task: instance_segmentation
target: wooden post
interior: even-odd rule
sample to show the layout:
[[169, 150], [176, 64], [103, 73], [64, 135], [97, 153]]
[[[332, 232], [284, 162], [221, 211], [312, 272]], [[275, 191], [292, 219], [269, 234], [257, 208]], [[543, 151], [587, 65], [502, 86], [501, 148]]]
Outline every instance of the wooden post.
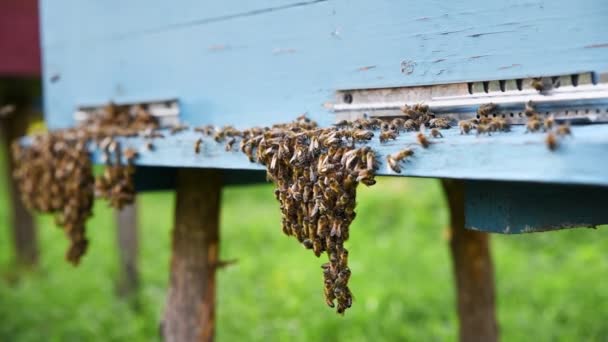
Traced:
[[460, 341], [498, 341], [498, 327], [495, 312], [495, 291], [492, 259], [490, 253], [489, 234], [465, 229], [464, 196], [464, 185], [463, 181], [442, 180], [444, 190], [450, 211], [450, 219], [451, 231], [450, 245], [457, 290], [457, 300], [459, 320], [459, 333]]
[[137, 203], [135, 199], [135, 202], [122, 208], [122, 210], [115, 210], [115, 219], [117, 227], [117, 242], [119, 258], [119, 275], [117, 281], [117, 292], [120, 297], [127, 298], [131, 297], [137, 293], [139, 286], [138, 259], [139, 242], [138, 238], [137, 209]]
[[37, 265], [39, 256], [37, 237], [37, 233], [33, 217], [21, 201], [17, 184], [12, 176], [15, 165], [11, 155], [11, 142], [26, 133], [29, 109], [25, 109], [19, 105], [18, 111], [11, 114], [10, 116], [0, 119], [0, 147], [7, 160], [6, 171], [10, 208], [12, 209], [11, 224], [15, 257], [15, 263], [21, 266], [32, 267]]
[[164, 317], [161, 327], [161, 334], [166, 341], [212, 341], [214, 337], [215, 303], [215, 274], [218, 258], [220, 196], [221, 192], [221, 174], [219, 170], [199, 169], [179, 169], [177, 177], [177, 189], [175, 219], [173, 233], [170, 284]]

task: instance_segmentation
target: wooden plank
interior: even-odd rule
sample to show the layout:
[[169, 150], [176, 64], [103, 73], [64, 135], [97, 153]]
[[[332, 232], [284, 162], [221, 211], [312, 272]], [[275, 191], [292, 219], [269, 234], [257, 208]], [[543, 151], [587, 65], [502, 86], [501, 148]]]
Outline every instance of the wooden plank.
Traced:
[[308, 110], [317, 121], [328, 122], [332, 119], [321, 105], [332, 98], [336, 89], [365, 88], [443, 83], [608, 70], [608, 43], [604, 33], [607, 29], [608, 2], [589, 0], [576, 1], [560, 0], [548, 2], [528, 1], [491, 2], [476, 0], [454, 3], [345, 0], [327, 1], [274, 1], [269, 4], [240, 1], [204, 3], [193, 0], [182, 1], [179, 6], [162, 0], [124, 2], [116, 0], [100, 1], [41, 0], [46, 100], [45, 106], [51, 128], [73, 125], [71, 114], [78, 104], [177, 97], [182, 101], [182, 119], [189, 124], [241, 124], [247, 126], [274, 123]]
[[[416, 143], [415, 132], [402, 133], [397, 140], [381, 145], [376, 138], [368, 145], [377, 150], [380, 163], [378, 175], [429, 177], [463, 179], [525, 181], [572, 184], [608, 185], [608, 174], [604, 170], [604, 164], [608, 157], [608, 125], [574, 126], [573, 137], [562, 138], [561, 145], [556, 152], [549, 151], [545, 144], [545, 134], [524, 134], [524, 127], [514, 127], [512, 132], [495, 134], [491, 136], [460, 135], [457, 128], [442, 131], [445, 137], [441, 139], [432, 139], [433, 143], [428, 149], [423, 149]], [[166, 138], [154, 140], [154, 151], [140, 150], [140, 154], [136, 161], [137, 165], [154, 166], [213, 168], [236, 170], [264, 170], [263, 166], [256, 163], [251, 163], [245, 155], [239, 151], [226, 152], [223, 145], [205, 137], [200, 154], [194, 153], [194, 143], [201, 135], [192, 131], [171, 135], [167, 134]], [[401, 174], [396, 174], [387, 168], [385, 161], [386, 155], [407, 147], [415, 148], [415, 155], [405, 163]], [[123, 139], [123, 146], [139, 149], [144, 143], [138, 138]], [[94, 154], [95, 161], [101, 162], [101, 155]]]
[[457, 304], [459, 320], [459, 333], [460, 341], [498, 341], [498, 325], [496, 317], [494, 274], [490, 249], [489, 234], [465, 229], [465, 183], [460, 181], [443, 180], [442, 184], [450, 211], [450, 247], [457, 292]]
[[37, 265], [39, 260], [39, 250], [37, 229], [32, 215], [25, 207], [20, 197], [18, 186], [12, 175], [15, 167], [15, 163], [11, 156], [11, 151], [10, 146], [12, 141], [25, 133], [28, 119], [26, 112], [21, 111], [6, 119], [0, 119], [0, 148], [7, 161], [5, 173], [7, 177], [5, 181], [7, 184], [11, 212], [10, 219], [10, 226], [12, 234], [15, 257], [15, 263], [20, 266], [32, 267]]
[[469, 181], [466, 185], [466, 228], [489, 232], [510, 234], [523, 233], [578, 227], [588, 227], [608, 223], [608, 213], [605, 209], [605, 202], [608, 197], [608, 187], [598, 187], [528, 183]]
[[218, 262], [219, 236], [219, 219], [221, 184], [221, 174], [215, 170], [178, 169], [175, 220], [173, 234], [170, 285], [164, 317], [161, 327], [162, 337], [167, 341], [212, 341], [214, 336], [215, 306], [215, 273]]
[[138, 235], [137, 200], [132, 204], [126, 205], [120, 210], [115, 210], [115, 219], [117, 231], [117, 241], [119, 260], [119, 275], [117, 281], [117, 292], [120, 297], [127, 298], [132, 298], [136, 295], [139, 288], [140, 281], [138, 267], [139, 239]]
[[23, 78], [5, 78], [0, 80], [0, 104], [11, 104], [15, 106], [15, 111], [5, 116], [0, 117], [0, 148], [7, 162], [4, 166], [6, 178], [5, 180], [9, 198], [9, 208], [11, 208], [10, 223], [16, 264], [29, 267], [37, 266], [39, 258], [39, 252], [37, 228], [33, 216], [25, 207], [21, 200], [17, 183], [12, 176], [15, 166], [15, 162], [11, 156], [11, 143], [15, 140], [26, 134], [27, 128], [31, 121], [40, 117], [40, 113], [35, 109], [35, 102], [40, 98], [40, 80]]

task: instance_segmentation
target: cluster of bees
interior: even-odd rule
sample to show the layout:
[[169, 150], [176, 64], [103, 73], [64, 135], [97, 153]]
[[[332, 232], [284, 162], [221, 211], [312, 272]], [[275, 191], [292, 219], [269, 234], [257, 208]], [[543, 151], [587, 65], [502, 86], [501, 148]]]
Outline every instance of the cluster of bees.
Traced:
[[[294, 237], [305, 247], [320, 257], [325, 251], [329, 260], [323, 265], [324, 293], [326, 304], [342, 314], [352, 305], [353, 297], [348, 285], [351, 273], [348, 264], [348, 251], [343, 245], [349, 237], [349, 227], [355, 217], [356, 189], [358, 182], [370, 186], [376, 183], [374, 178], [377, 167], [375, 152], [363, 144], [373, 138], [374, 133], [368, 130], [382, 123], [374, 121], [360, 121], [342, 124], [327, 128], [319, 128], [315, 122], [303, 116], [291, 123], [262, 128], [255, 128], [239, 131], [230, 126], [215, 130], [211, 125], [194, 129], [204, 135], [213, 136], [216, 142], [226, 142], [226, 150], [232, 150], [239, 139], [239, 148], [252, 161], [266, 166], [268, 179], [276, 183], [275, 195], [280, 204], [282, 215], [282, 230], [286, 235]], [[197, 139], [194, 146], [195, 154], [199, 152], [202, 139]]]
[[534, 105], [530, 100], [525, 107], [525, 113], [527, 117], [526, 128], [526, 133], [532, 133], [540, 131], [547, 132], [545, 140], [547, 147], [552, 151], [557, 150], [559, 143], [559, 138], [571, 135], [571, 130], [569, 124], [563, 124], [557, 125], [554, 116], [552, 115], [543, 119], [535, 109]]
[[496, 116], [498, 106], [492, 103], [480, 105], [477, 111], [477, 117], [472, 119], [459, 121], [458, 125], [460, 129], [460, 134], [468, 134], [475, 129], [477, 135], [485, 134], [490, 135], [494, 132], [506, 132], [510, 131], [510, 123], [507, 119], [500, 116]]
[[[54, 214], [56, 223], [63, 228], [71, 243], [66, 254], [66, 259], [76, 266], [86, 251], [88, 243], [85, 234], [85, 223], [92, 214], [92, 207], [96, 194], [109, 200], [111, 206], [119, 208], [133, 201], [134, 189], [132, 178], [134, 167], [129, 161], [126, 166], [121, 163], [122, 156], [131, 162], [137, 153], [127, 148], [122, 154], [118, 142], [113, 139], [117, 136], [133, 136], [142, 131], [159, 128], [155, 118], [141, 107], [134, 108], [134, 114], [127, 107], [120, 107], [110, 104], [102, 111], [90, 117], [78, 127], [37, 135], [26, 146], [14, 141], [12, 148], [12, 154], [16, 165], [14, 176], [17, 181], [23, 202], [30, 210]], [[96, 143], [106, 158], [106, 167], [102, 175], [95, 179], [90, 158], [89, 147], [90, 143]]]
[[57, 224], [63, 228], [71, 243], [66, 254], [66, 259], [73, 264], [77, 264], [87, 248], [88, 242], [85, 236], [85, 223], [92, 214], [94, 187], [94, 178], [88, 150], [85, 143], [80, 140], [69, 140], [54, 134], [36, 136], [29, 147], [22, 147], [17, 144], [13, 144], [12, 150], [16, 163], [14, 176], [18, 183], [22, 200], [29, 209], [44, 213], [53, 213]]
[[[360, 182], [368, 186], [375, 184], [375, 173], [378, 167], [376, 152], [365, 144], [377, 135], [381, 144], [397, 138], [403, 132], [415, 132], [418, 144], [424, 149], [431, 145], [431, 138], [443, 138], [440, 130], [450, 128], [453, 124], [448, 118], [436, 117], [425, 104], [402, 107], [402, 116], [392, 119], [367, 118], [338, 122], [333, 127], [322, 128], [303, 115], [291, 123], [239, 130], [229, 125], [219, 129], [210, 124], [193, 130], [225, 145], [225, 151], [240, 150], [252, 161], [266, 166], [268, 180], [275, 182], [275, 195], [280, 204], [283, 233], [293, 237], [318, 257], [325, 253], [329, 260], [322, 265], [325, 303], [341, 314], [352, 306], [353, 296], [348, 284], [351, 274], [348, 264], [348, 251], [343, 244], [348, 240], [350, 225], [355, 218], [356, 188]], [[54, 213], [58, 225], [63, 227], [71, 242], [66, 258], [75, 265], [86, 251], [85, 222], [90, 216], [95, 195], [107, 199], [112, 207], [119, 208], [133, 202], [135, 191], [132, 179], [135, 169], [133, 162], [138, 152], [131, 148], [122, 149], [116, 136], [141, 136], [144, 140], [144, 150], [154, 150], [153, 139], [164, 137], [155, 118], [142, 107], [119, 107], [111, 104], [102, 111], [91, 116], [78, 127], [35, 136], [28, 146], [13, 144], [13, 153], [17, 167], [15, 172], [24, 202], [30, 209], [46, 213]], [[461, 134], [468, 134], [474, 130], [479, 135], [510, 131], [509, 120], [496, 115], [498, 107], [491, 103], [479, 106], [477, 118], [457, 122]], [[547, 144], [551, 150], [557, 148], [557, 137], [571, 134], [568, 126], [556, 126], [553, 117], [541, 119], [531, 102], [526, 106], [527, 132], [548, 131]], [[401, 173], [403, 161], [415, 154], [411, 147], [386, 156], [387, 166], [397, 173]], [[90, 143], [96, 144], [106, 164], [103, 173], [94, 179], [89, 152]], [[194, 153], [199, 154], [204, 146], [202, 136], [194, 141]], [[176, 125], [170, 129], [169, 134], [176, 134], [189, 128], [183, 125]]]
[[[459, 121], [458, 125], [460, 129], [460, 134], [469, 134], [471, 131], [476, 130], [477, 135], [484, 134], [490, 135], [494, 132], [506, 132], [510, 131], [510, 124], [509, 120], [501, 116], [497, 116], [498, 105], [491, 103], [480, 105], [477, 111], [477, 117], [472, 119]], [[536, 110], [533, 101], [528, 101], [525, 105], [524, 112], [527, 118], [525, 133], [548, 132], [545, 141], [548, 148], [552, 151], [556, 150], [559, 142], [558, 138], [571, 135], [571, 130], [568, 124], [557, 125], [553, 115], [543, 118]]]

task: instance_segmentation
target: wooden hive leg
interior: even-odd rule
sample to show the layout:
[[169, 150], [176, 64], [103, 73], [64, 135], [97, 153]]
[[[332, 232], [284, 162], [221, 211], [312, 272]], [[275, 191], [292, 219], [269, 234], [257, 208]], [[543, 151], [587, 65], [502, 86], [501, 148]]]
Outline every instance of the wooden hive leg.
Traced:
[[120, 297], [129, 298], [137, 293], [139, 286], [138, 257], [139, 244], [138, 239], [137, 210], [137, 203], [136, 200], [133, 204], [127, 205], [121, 210], [115, 210], [115, 219], [117, 227], [117, 239], [119, 259], [119, 275], [117, 281], [117, 292]]
[[177, 192], [175, 216], [175, 225], [173, 229], [172, 256], [170, 275], [170, 285], [161, 333], [166, 341], [212, 341], [214, 337], [215, 301], [215, 274], [218, 257], [219, 230], [218, 230], [222, 173], [216, 170], [198, 169], [179, 169], [177, 177]]
[[498, 341], [498, 328], [495, 311], [495, 291], [492, 259], [490, 253], [489, 234], [465, 229], [464, 196], [464, 182], [443, 179], [442, 183], [449, 207], [451, 231], [450, 245], [457, 290], [457, 301], [459, 320], [459, 333], [460, 341]]
[[18, 187], [16, 182], [12, 176], [15, 165], [10, 153], [10, 145], [12, 141], [26, 133], [28, 110], [20, 110], [9, 117], [0, 120], [0, 147], [7, 161], [5, 174], [7, 178], [10, 207], [12, 209], [11, 224], [16, 264], [29, 267], [35, 266], [38, 262], [39, 254], [37, 238], [37, 233], [33, 217], [25, 207], [20, 198]]

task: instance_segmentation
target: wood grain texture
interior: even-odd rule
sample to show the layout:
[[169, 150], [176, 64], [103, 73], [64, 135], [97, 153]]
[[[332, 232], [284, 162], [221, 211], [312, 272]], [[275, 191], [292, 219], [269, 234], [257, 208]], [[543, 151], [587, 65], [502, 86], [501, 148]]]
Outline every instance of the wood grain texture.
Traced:
[[161, 326], [161, 334], [165, 341], [212, 341], [214, 336], [215, 304], [215, 274], [218, 262], [219, 244], [219, 218], [221, 185], [221, 175], [215, 170], [179, 169], [177, 177], [177, 185], [175, 219], [173, 234], [170, 283], [164, 317]]
[[422, 2], [344, 0], [322, 1], [272, 1], [263, 3], [247, 1], [214, 2], [182, 1], [178, 4], [162, 0], [124, 2], [117, 0], [99, 1], [41, 0], [41, 11], [46, 111], [50, 128], [65, 127], [73, 124], [72, 115], [74, 108], [80, 104], [176, 97], [181, 100], [183, 121], [192, 124], [240, 124], [248, 126], [278, 122], [306, 111], [318, 121], [331, 122], [331, 116], [321, 105], [332, 98], [336, 89], [367, 88], [443, 83], [608, 70], [607, 29], [608, 2], [599, 0], [570, 1], [566, 0], [547, 1], [524, 0], [497, 2], [474, 0], [455, 2], [426, 1]]

